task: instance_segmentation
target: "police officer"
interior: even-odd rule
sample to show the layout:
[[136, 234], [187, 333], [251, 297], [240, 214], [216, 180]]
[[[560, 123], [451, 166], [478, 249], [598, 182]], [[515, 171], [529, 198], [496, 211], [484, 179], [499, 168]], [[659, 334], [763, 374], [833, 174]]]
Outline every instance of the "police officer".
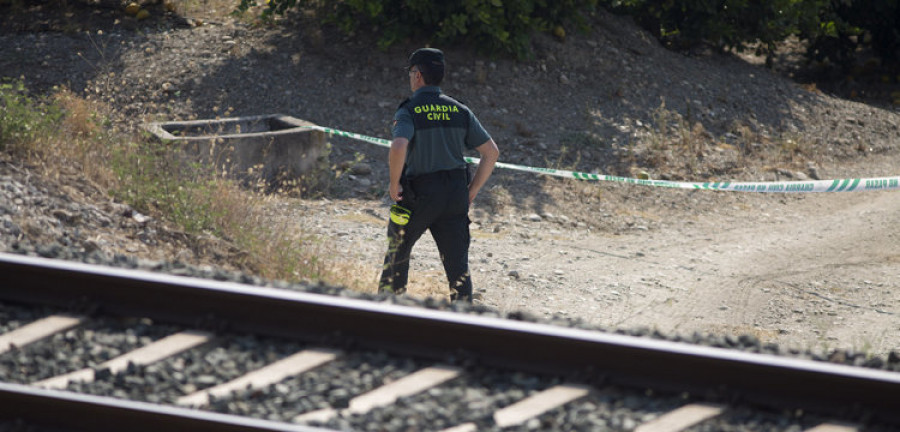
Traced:
[[[408, 66], [409, 82], [412, 95], [400, 105], [393, 118], [391, 148], [389, 154], [390, 196], [397, 204], [392, 207], [388, 231], [389, 244], [379, 285], [379, 292], [403, 293], [406, 289], [412, 247], [426, 229], [430, 231], [438, 248], [449, 284], [452, 300], [472, 301], [472, 285], [468, 267], [468, 250], [470, 242], [468, 211], [470, 205], [491, 174], [499, 155], [498, 147], [467, 106], [443, 94], [439, 86], [444, 76], [444, 53], [438, 49], [422, 48], [410, 54]], [[472, 149], [480, 153], [481, 161], [470, 179], [463, 151]]]

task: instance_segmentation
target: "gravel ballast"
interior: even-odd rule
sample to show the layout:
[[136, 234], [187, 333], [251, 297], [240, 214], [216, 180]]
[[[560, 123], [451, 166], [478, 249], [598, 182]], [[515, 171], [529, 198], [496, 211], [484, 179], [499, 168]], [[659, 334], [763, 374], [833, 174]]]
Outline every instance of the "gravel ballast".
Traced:
[[[96, 367], [102, 362], [183, 329], [140, 319], [100, 318], [37, 343], [0, 355], [0, 379], [10, 382], [27, 383], [87, 367], [95, 368], [96, 380], [92, 382], [71, 382], [66, 389], [77, 392], [156, 403], [173, 404], [182, 396], [229, 381], [306, 348], [296, 342], [245, 335], [221, 334], [208, 344], [150, 365], [138, 366], [131, 364], [124, 370], [114, 374]], [[477, 366], [462, 360], [463, 373], [458, 377], [425, 392], [400, 399], [393, 404], [367, 413], [338, 416], [318, 426], [345, 431], [409, 431], [425, 427], [441, 429], [469, 422], [477, 424], [480, 430], [501, 430], [493, 425], [492, 415], [495, 411], [563, 382], [561, 377], [551, 377]], [[434, 363], [427, 361], [372, 351], [351, 351], [344, 353], [336, 360], [306, 373], [260, 389], [239, 390], [226, 397], [213, 398], [205, 410], [290, 423], [297, 415], [328, 408], [344, 409], [351, 399]], [[587, 397], [507, 430], [592, 430], [600, 429], [627, 430], [698, 398], [689, 394], [667, 395], [637, 389], [621, 389], [598, 383]], [[719, 429], [700, 429], [696, 431], [715, 430], [744, 431], [763, 424], [767, 430], [791, 432], [816, 421], [816, 417], [807, 418], [802, 412], [775, 413], [756, 409], [741, 409], [716, 421]], [[753, 351], [763, 350], [751, 339], [702, 340], [697, 336], [690, 342]], [[27, 309], [19, 305], [2, 305], [2, 313], [8, 316], [24, 316]], [[634, 331], [637, 336], [663, 338], [657, 333]]]

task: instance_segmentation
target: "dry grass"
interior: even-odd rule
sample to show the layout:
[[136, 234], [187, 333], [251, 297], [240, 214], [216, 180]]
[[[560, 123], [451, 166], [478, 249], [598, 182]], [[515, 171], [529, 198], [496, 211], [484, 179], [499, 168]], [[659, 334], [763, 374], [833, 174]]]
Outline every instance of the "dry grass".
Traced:
[[359, 266], [344, 261], [319, 238], [303, 231], [302, 227], [287, 225], [273, 226], [262, 211], [267, 196], [247, 190], [207, 169], [194, 166], [185, 171], [177, 150], [142, 137], [115, 130], [106, 118], [106, 107], [97, 102], [85, 100], [65, 88], [45, 97], [31, 97], [20, 83], [5, 83], [0, 93], [0, 150], [46, 177], [58, 179], [68, 174], [93, 183], [102, 191], [121, 199], [143, 212], [170, 223], [186, 232], [200, 234], [212, 233], [228, 240], [241, 251], [232, 264], [239, 268], [253, 269], [259, 276], [270, 279], [292, 281], [324, 281], [364, 291], [375, 286], [374, 278]]
[[64, 165], [71, 163], [89, 179], [107, 189], [116, 185], [116, 178], [111, 168], [100, 161], [110, 160], [111, 154], [111, 137], [103, 131], [108, 125], [104, 122], [106, 110], [97, 104], [89, 102], [75, 95], [67, 89], [63, 89], [54, 95], [54, 102], [60, 106], [65, 114], [62, 119], [62, 127], [59, 131], [61, 136], [52, 152], [46, 152], [45, 157], [54, 155], [63, 157], [54, 165]]
[[[194, 179], [190, 185], [177, 185], [179, 191], [188, 191], [187, 195], [176, 199], [170, 205], [174, 208], [167, 213], [181, 215], [174, 220], [182, 220], [181, 226], [193, 226], [194, 230], [210, 231], [227, 240], [243, 251], [233, 263], [241, 268], [251, 268], [255, 274], [266, 279], [296, 282], [324, 282], [334, 285], [341, 285], [362, 292], [374, 291], [376, 283], [371, 271], [342, 257], [340, 252], [331, 247], [327, 239], [305, 229], [294, 221], [274, 222], [267, 212], [273, 199], [280, 199], [290, 194], [286, 193], [275, 196], [241, 187], [237, 183], [211, 171], [206, 175]], [[195, 173], [204, 170], [194, 167], [191, 171]]]
[[702, 123], [692, 120], [689, 113], [684, 116], [667, 108], [664, 100], [652, 113], [653, 123], [643, 135], [640, 145], [633, 149], [628, 158], [634, 164], [631, 171], [639, 171], [647, 168], [659, 173], [673, 175], [677, 178], [695, 179], [699, 173], [727, 174], [721, 169], [739, 171], [748, 165], [748, 159], [752, 158], [754, 163], [761, 162], [779, 166], [802, 166], [809, 161], [815, 161], [818, 157], [816, 144], [799, 134], [785, 133], [779, 136], [771, 137], [742, 122], [735, 122], [729, 127], [730, 131], [722, 136], [715, 136], [704, 128]]
[[4, 143], [5, 150], [14, 155], [21, 162], [37, 169], [40, 174], [52, 178], [58, 178], [64, 174], [76, 173], [106, 189], [114, 186], [116, 182], [114, 173], [105, 162], [111, 159], [111, 136], [105, 132], [105, 110], [100, 106], [78, 97], [65, 87], [46, 98], [31, 98], [21, 86], [18, 91], [9, 86], [3, 91], [5, 101], [3, 123], [0, 128], [15, 124], [26, 132]]

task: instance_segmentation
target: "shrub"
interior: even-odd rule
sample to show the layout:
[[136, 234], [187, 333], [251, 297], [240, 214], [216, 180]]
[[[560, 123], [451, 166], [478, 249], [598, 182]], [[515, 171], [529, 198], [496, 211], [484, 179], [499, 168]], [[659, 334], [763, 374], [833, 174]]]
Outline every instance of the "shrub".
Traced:
[[857, 60], [858, 48], [870, 48], [883, 62], [896, 68], [900, 59], [900, 0], [681, 0], [606, 0], [601, 4], [621, 13], [631, 14], [640, 25], [671, 46], [682, 48], [701, 43], [709, 43], [721, 49], [745, 50], [751, 43], [756, 45], [759, 54], [768, 54], [770, 60], [776, 44], [793, 34], [809, 42], [808, 58], [820, 61], [828, 61], [847, 67]]
[[900, 0], [850, 0], [838, 1], [816, 0], [803, 0], [799, 6], [803, 8], [799, 25], [798, 33], [802, 38], [810, 41], [808, 56], [811, 60], [832, 62], [847, 68], [856, 61], [859, 48], [870, 49], [884, 64], [895, 69], [900, 68]]
[[775, 44], [794, 32], [796, 28], [797, 10], [794, 6], [795, 0], [772, 0], [764, 1], [742, 0], [690, 0], [676, 1], [672, 0], [658, 1], [636, 0], [608, 0], [606, 5], [615, 10], [632, 15], [640, 25], [668, 44], [679, 48], [683, 48], [702, 43], [709, 43], [720, 49], [730, 49], [745, 50], [750, 43], [756, 43], [761, 54], [774, 52]]
[[[383, 48], [414, 37], [427, 43], [446, 45], [469, 44], [489, 53], [508, 53], [523, 59], [530, 56], [530, 38], [534, 32], [549, 32], [563, 39], [566, 27], [584, 30], [590, 24], [585, 18], [599, 6], [632, 16], [636, 22], [671, 47], [682, 49], [699, 44], [710, 44], [721, 50], [734, 49], [741, 51], [752, 46], [770, 62], [777, 43], [794, 34], [810, 42], [809, 58], [847, 65], [855, 60], [858, 47], [869, 48], [886, 63], [897, 66], [900, 61], [900, 0], [549, 0], [455, 0], [439, 2], [428, 0], [267, 0], [262, 15], [267, 18], [297, 8], [310, 12], [324, 23], [334, 24], [346, 34], [356, 34], [365, 29], [371, 29], [378, 35], [377, 44]], [[244, 11], [257, 4], [257, 0], [241, 0], [239, 10]]]
[[[273, 14], [282, 14], [295, 7], [313, 12], [324, 21], [335, 25], [347, 34], [354, 34], [363, 29], [372, 29], [379, 35], [378, 46], [386, 47], [409, 38], [418, 38], [430, 43], [446, 45], [470, 44], [490, 53], [507, 53], [522, 58], [530, 55], [529, 43], [532, 32], [551, 32], [559, 37], [564, 37], [565, 27], [586, 28], [587, 24], [584, 16], [596, 7], [598, 0], [491, 0], [487, 1], [459, 0], [436, 2], [429, 0], [349, 0], [327, 1], [305, 0], [269, 0], [262, 14], [270, 18]], [[242, 0], [239, 9], [244, 11], [257, 4], [255, 0]]]
[[59, 108], [29, 96], [22, 81], [5, 79], [0, 84], [0, 150], [21, 156], [23, 152], [31, 151], [28, 146], [34, 143], [45, 141], [42, 137], [52, 130], [52, 125], [56, 123], [62, 115]]

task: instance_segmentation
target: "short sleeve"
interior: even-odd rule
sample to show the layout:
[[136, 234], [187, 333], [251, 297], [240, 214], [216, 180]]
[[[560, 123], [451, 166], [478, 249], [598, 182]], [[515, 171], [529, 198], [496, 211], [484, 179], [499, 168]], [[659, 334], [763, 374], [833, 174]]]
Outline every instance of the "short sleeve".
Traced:
[[475, 149], [491, 139], [491, 137], [481, 124], [474, 114], [469, 111], [470, 119], [466, 136], [466, 140], [465, 144], [467, 149]]
[[415, 129], [412, 117], [408, 110], [404, 108], [401, 108], [396, 111], [392, 124], [392, 138], [402, 137], [412, 141]]

